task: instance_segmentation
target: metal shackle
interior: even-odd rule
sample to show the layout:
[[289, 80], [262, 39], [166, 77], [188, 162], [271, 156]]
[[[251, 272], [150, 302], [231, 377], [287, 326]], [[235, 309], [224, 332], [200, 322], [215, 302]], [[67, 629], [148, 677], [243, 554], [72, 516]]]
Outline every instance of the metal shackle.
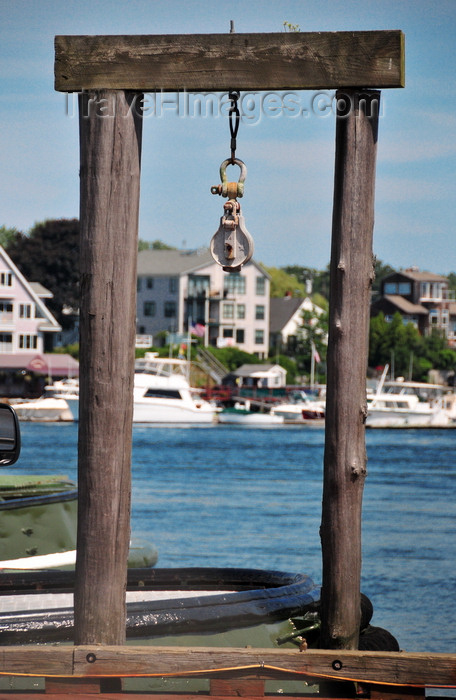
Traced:
[[[241, 198], [244, 193], [244, 184], [247, 173], [247, 168], [245, 164], [242, 160], [236, 158], [232, 161], [230, 158], [223, 161], [220, 167], [220, 173], [221, 185], [211, 187], [211, 192], [214, 194], [219, 194], [230, 199], [238, 197]], [[229, 182], [227, 180], [226, 169], [229, 164], [240, 166], [240, 175], [237, 183]]]

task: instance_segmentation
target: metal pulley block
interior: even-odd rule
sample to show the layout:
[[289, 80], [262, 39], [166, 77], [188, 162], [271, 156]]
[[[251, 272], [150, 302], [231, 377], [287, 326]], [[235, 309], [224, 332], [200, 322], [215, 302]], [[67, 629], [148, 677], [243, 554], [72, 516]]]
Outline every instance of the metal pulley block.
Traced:
[[220, 224], [218, 229], [211, 240], [210, 248], [212, 256], [217, 263], [222, 266], [223, 270], [229, 272], [238, 272], [244, 264], [250, 260], [253, 254], [254, 245], [252, 237], [246, 228], [240, 205], [235, 199], [231, 199], [224, 203], [224, 213], [220, 220]]

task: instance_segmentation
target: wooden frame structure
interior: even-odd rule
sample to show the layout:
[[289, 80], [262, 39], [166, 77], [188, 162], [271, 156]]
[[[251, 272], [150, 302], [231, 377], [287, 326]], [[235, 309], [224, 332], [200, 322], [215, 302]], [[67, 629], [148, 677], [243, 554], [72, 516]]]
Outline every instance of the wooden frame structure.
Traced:
[[[64, 92], [80, 91], [81, 197], [81, 290], [79, 472], [80, 494], [75, 599], [76, 646], [72, 648], [0, 648], [0, 673], [46, 675], [48, 691], [83, 697], [87, 693], [119, 689], [111, 679], [132, 675], [200, 674], [211, 678], [211, 695], [263, 696], [265, 677], [307, 677], [337, 681], [350, 679], [369, 684], [371, 698], [391, 695], [384, 683], [410, 687], [393, 690], [395, 697], [421, 696], [427, 684], [450, 685], [456, 676], [455, 660], [451, 655], [377, 654], [356, 652], [359, 606], [361, 500], [365, 473], [364, 423], [366, 412], [365, 382], [370, 284], [373, 276], [372, 243], [375, 166], [380, 88], [404, 87], [404, 38], [401, 31], [366, 32], [143, 36], [56, 36], [55, 88]], [[306, 651], [186, 649], [124, 647], [126, 562], [129, 536], [130, 464], [137, 238], [141, 145], [141, 93], [145, 91], [225, 91], [235, 87], [240, 90], [336, 89], [338, 104], [331, 269], [331, 297], [324, 491], [322, 523], [323, 575], [323, 627], [327, 648], [339, 651]]]

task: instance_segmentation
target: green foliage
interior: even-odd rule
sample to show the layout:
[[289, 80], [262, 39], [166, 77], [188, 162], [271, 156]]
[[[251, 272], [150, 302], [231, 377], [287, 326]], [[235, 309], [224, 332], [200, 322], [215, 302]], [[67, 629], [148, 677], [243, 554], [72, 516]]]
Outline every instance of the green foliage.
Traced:
[[299, 25], [290, 23], [291, 22], [284, 21], [283, 23], [284, 31], [287, 32], [299, 32], [301, 31]]
[[54, 297], [46, 302], [48, 306], [62, 327], [67, 327], [71, 321], [62, 311], [64, 306], [71, 307], [77, 309], [79, 305], [79, 221], [75, 219], [58, 219], [45, 221], [34, 225], [27, 235], [17, 232], [6, 248], [8, 253], [13, 261], [29, 282], [39, 282], [53, 293]]
[[313, 268], [295, 265], [292, 265], [281, 268], [284, 272], [295, 277], [298, 281], [306, 290], [307, 282], [311, 282], [313, 294], [318, 294], [329, 300], [330, 278], [329, 264], [323, 272]]
[[79, 360], [79, 343], [70, 344], [65, 346], [61, 346], [54, 348], [53, 352], [56, 354], [67, 354], [71, 355], [74, 359]]
[[230, 372], [233, 371], [243, 364], [260, 364], [265, 361], [259, 359], [256, 355], [250, 354], [235, 347], [221, 348], [217, 348], [210, 346], [205, 349], [211, 352]]
[[280, 355], [270, 356], [269, 360], [271, 363], [278, 364], [282, 367], [287, 370], [286, 381], [287, 384], [295, 384], [298, 372], [298, 368], [295, 359], [283, 354], [278, 354]]
[[271, 277], [270, 286], [270, 296], [282, 298], [288, 293], [295, 297], [302, 297], [306, 296], [306, 292], [305, 285], [298, 281], [298, 280], [294, 275], [286, 273], [285, 269], [270, 267], [265, 267], [265, 269]]
[[0, 244], [6, 251], [8, 247], [20, 233], [15, 227], [0, 226]]
[[449, 289], [454, 290], [456, 291], [456, 272], [451, 272], [447, 277], [449, 285]]
[[426, 381], [429, 369], [439, 369], [443, 370], [456, 369], [456, 351], [448, 348], [446, 339], [441, 332], [434, 330], [430, 335], [422, 337], [412, 323], [404, 324], [400, 313], [396, 313], [391, 322], [387, 322], [382, 313], [370, 320], [369, 349], [369, 367], [380, 367], [394, 362], [394, 372], [396, 376], [403, 376], [418, 381]]

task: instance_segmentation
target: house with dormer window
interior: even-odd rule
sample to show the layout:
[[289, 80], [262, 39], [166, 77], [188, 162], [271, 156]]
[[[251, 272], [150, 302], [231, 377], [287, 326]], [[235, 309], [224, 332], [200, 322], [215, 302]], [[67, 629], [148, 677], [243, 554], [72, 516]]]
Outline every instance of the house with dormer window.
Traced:
[[448, 280], [442, 276], [413, 267], [387, 275], [381, 282], [381, 297], [371, 305], [371, 316], [375, 316], [382, 312], [387, 320], [391, 319], [395, 313], [399, 312], [403, 318], [404, 323], [413, 323], [422, 335], [428, 335], [434, 327], [443, 332], [448, 339], [449, 345], [456, 345], [456, 304], [454, 291], [449, 289]]

